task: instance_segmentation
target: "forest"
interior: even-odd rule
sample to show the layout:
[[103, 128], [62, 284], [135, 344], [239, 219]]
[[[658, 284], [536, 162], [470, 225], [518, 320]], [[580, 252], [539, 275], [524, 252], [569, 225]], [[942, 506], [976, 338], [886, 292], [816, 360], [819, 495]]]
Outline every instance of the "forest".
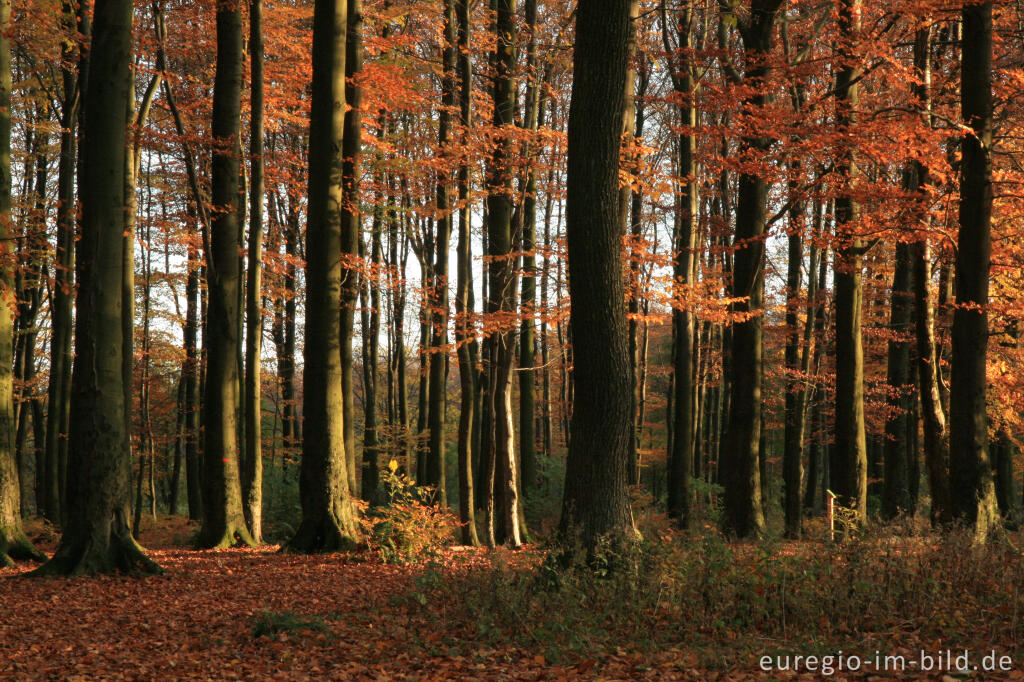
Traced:
[[1023, 679], [1024, 326], [1024, 6], [1006, 0], [0, 0], [0, 677], [13, 678], [813, 679], [830, 677]]

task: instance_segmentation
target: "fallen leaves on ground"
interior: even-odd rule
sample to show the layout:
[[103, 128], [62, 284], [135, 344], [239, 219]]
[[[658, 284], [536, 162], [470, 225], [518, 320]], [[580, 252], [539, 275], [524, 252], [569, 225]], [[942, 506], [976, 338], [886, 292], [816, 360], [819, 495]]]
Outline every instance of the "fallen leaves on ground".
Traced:
[[[584, 678], [745, 679], [747, 674], [707, 673], [688, 669], [693, 657], [675, 651], [649, 658], [633, 655], [615, 655], [558, 667], [551, 666], [541, 654], [515, 649], [481, 649], [473, 655], [444, 651], [442, 634], [419, 641], [421, 610], [410, 609], [402, 601], [420, 567], [355, 561], [343, 554], [311, 556], [280, 554], [273, 547], [256, 550], [237, 549], [217, 551], [151, 550], [149, 554], [167, 570], [164, 576], [150, 578], [106, 577], [66, 579], [30, 579], [22, 576], [32, 565], [0, 570], [0, 606], [5, 615], [0, 625], [0, 679], [393, 679], [498, 679], [527, 680]], [[328, 627], [324, 630], [281, 631], [274, 636], [254, 636], [254, 619], [267, 612], [300, 614]], [[459, 551], [460, 562], [469, 554], [483, 556], [484, 550]]]

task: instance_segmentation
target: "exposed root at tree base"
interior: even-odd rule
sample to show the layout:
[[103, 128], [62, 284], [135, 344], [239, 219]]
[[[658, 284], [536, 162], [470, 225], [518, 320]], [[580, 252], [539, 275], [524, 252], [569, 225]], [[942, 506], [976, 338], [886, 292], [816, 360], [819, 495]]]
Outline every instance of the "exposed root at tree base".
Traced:
[[31, 577], [64, 576], [80, 576], [122, 573], [138, 577], [162, 574], [163, 570], [157, 563], [146, 556], [141, 546], [136, 543], [130, 534], [115, 533], [110, 536], [110, 542], [103, 546], [88, 539], [84, 541], [62, 541], [52, 559], [27, 575]]
[[282, 552], [306, 553], [326, 553], [348, 551], [358, 548], [359, 543], [354, 531], [346, 532], [336, 520], [327, 516], [315, 519], [303, 519], [294, 537], [282, 547]]
[[209, 530], [204, 528], [200, 535], [198, 549], [225, 549], [233, 547], [243, 547], [254, 548], [259, 545], [253, 538], [244, 524], [231, 524], [222, 530], [216, 529]]
[[15, 561], [22, 560], [45, 562], [47, 557], [36, 548], [20, 529], [14, 529], [0, 527], [0, 567], [9, 567], [14, 565]]

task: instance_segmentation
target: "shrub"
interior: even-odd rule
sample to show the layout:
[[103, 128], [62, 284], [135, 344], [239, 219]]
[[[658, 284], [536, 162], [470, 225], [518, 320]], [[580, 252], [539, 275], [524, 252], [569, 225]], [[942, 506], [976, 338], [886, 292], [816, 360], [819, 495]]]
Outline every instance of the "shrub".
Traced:
[[381, 487], [386, 503], [375, 507], [367, 507], [364, 502], [360, 522], [368, 547], [387, 563], [414, 563], [435, 557], [440, 549], [451, 542], [459, 523], [448, 509], [435, 504], [435, 491], [431, 488], [417, 485], [405, 475], [399, 472], [397, 462], [393, 460], [382, 474]]

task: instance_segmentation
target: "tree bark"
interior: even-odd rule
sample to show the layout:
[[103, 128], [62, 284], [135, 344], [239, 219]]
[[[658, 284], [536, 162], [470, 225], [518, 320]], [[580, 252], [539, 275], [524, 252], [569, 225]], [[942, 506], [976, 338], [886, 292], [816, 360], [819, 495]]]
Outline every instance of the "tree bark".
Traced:
[[46, 559], [24, 535], [21, 519], [21, 488], [14, 450], [15, 423], [14, 416], [13, 349], [16, 292], [14, 288], [16, 263], [11, 253], [15, 240], [11, 216], [11, 104], [12, 80], [11, 57], [11, 0], [0, 0], [0, 566], [10, 566], [15, 559]]
[[[429, 294], [433, 300], [431, 320], [431, 352], [429, 356], [428, 409], [429, 446], [425, 484], [436, 489], [436, 501], [443, 507], [448, 504], [445, 458], [445, 403], [447, 390], [446, 367], [449, 354], [446, 347], [449, 310], [448, 284], [449, 266], [448, 252], [452, 226], [453, 209], [450, 198], [450, 178], [447, 170], [439, 170], [436, 187], [436, 212], [434, 242], [436, 253], [433, 271], [434, 285]], [[455, 105], [456, 22], [454, 0], [444, 2], [444, 23], [442, 45], [442, 105], [439, 117], [439, 128], [438, 146], [439, 154], [443, 159], [450, 154], [451, 110]]]
[[344, 411], [344, 436], [347, 464], [346, 468], [350, 494], [355, 495], [358, 491], [356, 475], [355, 415], [353, 381], [354, 376], [352, 342], [359, 283], [358, 245], [360, 240], [361, 216], [359, 196], [359, 159], [361, 152], [362, 89], [356, 79], [362, 67], [362, 29], [363, 23], [362, 0], [349, 0], [347, 8], [344, 71], [346, 78], [345, 93], [347, 108], [344, 118], [342, 138], [342, 178], [344, 197], [341, 207], [342, 284], [341, 337], [342, 386]]
[[[681, 99], [679, 113], [681, 125], [688, 131], [677, 137], [677, 175], [683, 179], [676, 201], [673, 246], [675, 257], [673, 274], [675, 303], [672, 312], [674, 330], [673, 355], [673, 437], [668, 470], [668, 513], [683, 528], [688, 528], [693, 519], [691, 482], [695, 447], [695, 365], [696, 342], [695, 317], [687, 302], [688, 287], [695, 282], [698, 208], [696, 153], [697, 143], [696, 74], [692, 56], [694, 44], [693, 25], [695, 20], [693, 2], [687, 2], [676, 18], [681, 62], [669, 65], [675, 91]], [[666, 27], [663, 42], [669, 47]], [[665, 17], [664, 1], [661, 10]]]
[[633, 463], [632, 371], [629, 357], [620, 228], [618, 219], [619, 157], [630, 34], [630, 0], [590, 0], [577, 8], [573, 81], [568, 132], [567, 233], [575, 391], [560, 530], [565, 541], [579, 540], [590, 557], [603, 537], [617, 543], [637, 536], [629, 505], [628, 484]]
[[[762, 534], [765, 522], [762, 507], [759, 456], [762, 425], [762, 359], [766, 201], [768, 188], [766, 180], [758, 175], [743, 171], [739, 178], [734, 247], [732, 297], [743, 299], [731, 306], [732, 311], [745, 317], [732, 325], [729, 365], [729, 415], [726, 441], [719, 469], [724, 488], [723, 531], [741, 537]], [[754, 90], [745, 103], [756, 111], [768, 102], [762, 83], [768, 74], [768, 66], [763, 60], [771, 48], [774, 19], [782, 0], [752, 0], [750, 23], [742, 27], [744, 46], [751, 55], [751, 63], [741, 79]], [[746, 137], [741, 140], [740, 154], [750, 151], [764, 153], [769, 143], [765, 138]]]
[[302, 521], [287, 548], [301, 552], [335, 551], [352, 547], [359, 537], [351, 498], [345, 442], [342, 379], [342, 351], [347, 347], [343, 325], [343, 268], [338, 256], [342, 253], [343, 241], [341, 218], [345, 196], [340, 153], [343, 147], [346, 59], [347, 0], [315, 0], [313, 24], [313, 74], [310, 125], [308, 223], [306, 241], [306, 271], [307, 293], [305, 338], [303, 451], [300, 478]]
[[242, 78], [242, 28], [240, 6], [232, 0], [217, 0], [217, 57], [211, 132], [215, 141], [211, 175], [211, 202], [218, 210], [214, 213], [210, 231], [210, 250], [206, 256], [209, 293], [206, 393], [203, 407], [205, 411], [204, 516], [199, 542], [202, 547], [225, 547], [238, 543], [255, 545], [244, 518], [239, 466], [238, 417], [239, 369], [238, 354], [240, 323], [239, 296], [239, 238], [241, 219], [238, 200], [239, 194], [240, 160], [238, 155], [240, 134], [240, 105]]
[[[472, 433], [476, 404], [476, 364], [471, 353], [471, 344], [475, 337], [472, 315], [471, 289], [472, 283], [472, 231], [469, 197], [469, 163], [460, 164], [458, 176], [459, 214], [459, 231], [457, 253], [457, 279], [455, 335], [460, 376], [460, 415], [458, 433], [458, 468], [461, 540], [464, 545], [476, 546], [480, 544], [476, 528], [473, 465], [474, 454]], [[460, 83], [460, 120], [463, 130], [463, 139], [467, 140], [472, 123], [472, 63], [469, 49], [471, 28], [468, 3], [459, 1], [456, 5], [458, 28], [458, 67]]]
[[953, 356], [950, 387], [950, 480], [957, 486], [951, 497], [953, 516], [971, 526], [976, 539], [983, 541], [998, 523], [998, 518], [988, 438], [986, 359], [988, 342], [988, 302], [991, 255], [993, 109], [992, 92], [992, 2], [964, 6], [962, 13], [963, 37], [962, 41], [961, 94], [962, 118], [971, 129], [961, 140], [959, 231], [956, 261], [956, 301], [952, 329]]
[[[858, 171], [853, 147], [846, 147], [837, 166], [846, 186], [835, 200], [837, 236], [841, 244], [836, 252], [835, 271], [836, 395], [835, 453], [831, 484], [842, 505], [853, 510], [858, 521], [865, 521], [867, 512], [867, 451], [865, 431], [863, 374], [864, 366], [862, 339], [862, 241], [856, 234], [859, 206], [854, 194]], [[837, 128], [846, 135], [856, 125], [859, 94], [860, 69], [855, 65], [856, 57], [848, 46], [841, 50], [844, 63], [837, 76], [835, 95], [837, 114]], [[844, 41], [854, 41], [860, 29], [861, 0], [842, 0], [839, 9], [839, 30]]]
[[[515, 312], [515, 279], [512, 241], [511, 159], [514, 153], [513, 139], [502, 131], [488, 168], [488, 254], [493, 260], [489, 263], [487, 309], [500, 329], [491, 334], [492, 356], [489, 398], [491, 421], [491, 447], [494, 453], [494, 494], [500, 498], [501, 536], [514, 548], [521, 544], [518, 507], [520, 503], [515, 454], [511, 380], [515, 331], [504, 318]], [[497, 128], [514, 124], [515, 90], [515, 0], [497, 0], [497, 40], [494, 58], [496, 73], [493, 96], [494, 104], [493, 125]]]
[[68, 510], [64, 533], [54, 557], [35, 572], [39, 575], [71, 575], [121, 571], [136, 573], [158, 573], [159, 567], [146, 557], [131, 535], [129, 526], [131, 461], [125, 424], [126, 409], [122, 378], [123, 335], [121, 329], [123, 248], [111, 248], [111, 244], [123, 244], [126, 217], [125, 152], [127, 145], [127, 115], [131, 86], [131, 36], [133, 4], [130, 0], [96, 0], [90, 58], [93, 73], [86, 86], [83, 104], [82, 143], [83, 166], [90, 171], [81, 177], [82, 223], [78, 264], [78, 308], [76, 317], [75, 354], [70, 407], [70, 442], [75, 445], [69, 452], [67, 484]]
[[263, 326], [262, 283], [262, 272], [264, 176], [264, 88], [263, 75], [264, 49], [262, 24], [263, 0], [250, 0], [250, 32], [249, 39], [250, 61], [250, 100], [251, 104], [250, 125], [250, 176], [248, 265], [246, 291], [245, 403], [245, 463], [243, 479], [244, 515], [254, 543], [262, 543], [262, 399], [261, 366]]

